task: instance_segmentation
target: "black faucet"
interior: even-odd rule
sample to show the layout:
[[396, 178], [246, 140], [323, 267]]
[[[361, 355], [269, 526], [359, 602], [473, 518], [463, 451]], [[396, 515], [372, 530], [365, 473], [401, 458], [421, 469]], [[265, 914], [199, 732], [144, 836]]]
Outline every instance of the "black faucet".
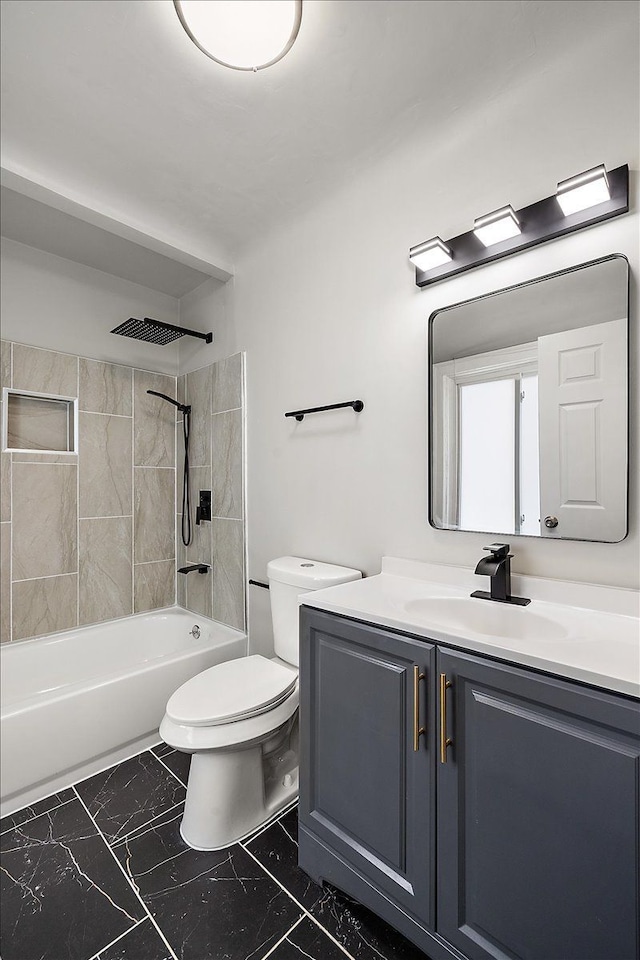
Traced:
[[475, 590], [470, 596], [478, 598], [517, 605], [528, 605], [531, 601], [527, 598], [515, 597], [511, 595], [511, 560], [512, 556], [509, 552], [510, 545], [503, 543], [494, 543], [482, 548], [490, 552], [490, 556], [481, 558], [474, 572], [479, 575], [486, 575], [490, 577], [490, 592]]
[[201, 574], [206, 574], [209, 569], [209, 565], [204, 563], [198, 563], [179, 568], [177, 572], [183, 574], [187, 574], [196, 571]]

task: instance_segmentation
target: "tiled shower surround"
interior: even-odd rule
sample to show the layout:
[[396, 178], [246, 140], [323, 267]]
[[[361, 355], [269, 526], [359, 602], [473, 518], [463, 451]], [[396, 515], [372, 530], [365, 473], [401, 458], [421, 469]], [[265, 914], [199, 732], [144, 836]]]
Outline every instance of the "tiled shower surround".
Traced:
[[[1, 366], [2, 387], [79, 398], [79, 449], [78, 454], [2, 453], [1, 500], [1, 641], [18, 640], [171, 605], [176, 600], [176, 503], [181, 503], [182, 477], [180, 448], [176, 483], [176, 408], [146, 393], [149, 388], [176, 397], [176, 377], [2, 341]], [[234, 626], [244, 626], [244, 529], [242, 511], [229, 528], [218, 529], [217, 521], [197, 529], [196, 542], [187, 555], [210, 562], [216, 556], [215, 575], [206, 575], [209, 599], [204, 603], [194, 584], [183, 598], [195, 612], [209, 613]], [[201, 469], [193, 475], [194, 509], [200, 481], [211, 476], [211, 430], [214, 393], [216, 410], [228, 403], [242, 407], [242, 365], [240, 355], [180, 379], [194, 396], [192, 462]], [[216, 478], [220, 516], [229, 516], [226, 504], [234, 502], [235, 479], [228, 477], [228, 465], [241, 472], [234, 455], [226, 456]], [[235, 441], [242, 459], [242, 429]]]
[[[178, 459], [177, 522], [178, 566], [198, 562], [213, 563], [211, 574], [178, 575], [178, 603], [195, 613], [205, 615], [239, 629], [245, 629], [244, 562], [244, 480], [243, 471], [244, 421], [243, 356], [236, 355], [178, 378], [178, 397], [192, 406], [190, 444], [193, 538], [189, 547], [183, 546], [180, 534], [181, 529], [183, 432], [181, 419], [177, 428]], [[200, 489], [212, 491], [212, 522], [195, 525], [195, 514]]]

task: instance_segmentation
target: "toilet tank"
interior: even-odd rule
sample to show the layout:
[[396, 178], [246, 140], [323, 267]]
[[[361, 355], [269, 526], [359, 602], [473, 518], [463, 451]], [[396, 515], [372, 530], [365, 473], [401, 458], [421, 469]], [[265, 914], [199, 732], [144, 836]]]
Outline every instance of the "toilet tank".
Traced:
[[355, 569], [307, 559], [287, 556], [270, 561], [267, 566], [275, 652], [276, 656], [297, 667], [299, 663], [299, 610], [298, 597], [302, 594], [362, 578], [362, 573]]

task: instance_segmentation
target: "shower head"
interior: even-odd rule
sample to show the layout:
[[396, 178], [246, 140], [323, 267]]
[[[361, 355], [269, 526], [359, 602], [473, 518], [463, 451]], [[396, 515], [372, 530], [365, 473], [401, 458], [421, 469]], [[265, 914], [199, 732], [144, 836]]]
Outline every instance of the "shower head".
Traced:
[[135, 318], [130, 318], [109, 332], [115, 334], [145, 341], [164, 346], [186, 335], [201, 339], [210, 344], [213, 340], [213, 333], [203, 333], [160, 321], [150, 318], [139, 319]]
[[168, 396], [162, 393], [152, 390], [147, 390], [146, 392], [151, 395], [156, 396], [172, 404], [177, 407], [180, 412], [185, 413], [189, 413], [191, 410], [191, 406], [183, 404]]

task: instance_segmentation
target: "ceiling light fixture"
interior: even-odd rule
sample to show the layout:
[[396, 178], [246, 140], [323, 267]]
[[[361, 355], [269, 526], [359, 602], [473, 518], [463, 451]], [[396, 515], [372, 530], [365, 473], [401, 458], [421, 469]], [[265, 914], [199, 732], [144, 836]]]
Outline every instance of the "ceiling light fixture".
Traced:
[[629, 211], [629, 168], [626, 164], [606, 172], [604, 164], [557, 184], [557, 193], [517, 210], [508, 205], [475, 220], [473, 229], [443, 242], [438, 236], [409, 248], [409, 259], [415, 267], [415, 281], [417, 286], [424, 287], [557, 238], [621, 215]]
[[270, 66], [282, 59], [292, 46], [299, 32], [302, 14], [302, 0], [174, 0], [174, 5], [181, 23], [189, 37], [202, 52], [219, 64], [237, 70], [255, 72]]
[[474, 233], [486, 248], [492, 245], [517, 236], [522, 232], [519, 222], [512, 207], [508, 205], [474, 220]]
[[445, 245], [439, 237], [436, 237], [410, 248], [409, 253], [409, 258], [416, 267], [421, 270], [429, 270], [443, 265], [451, 261], [452, 257], [450, 249]]
[[557, 188], [557, 199], [566, 217], [570, 215], [609, 200], [610, 196], [609, 183], [604, 165], [600, 165], [576, 176], [560, 182]]

